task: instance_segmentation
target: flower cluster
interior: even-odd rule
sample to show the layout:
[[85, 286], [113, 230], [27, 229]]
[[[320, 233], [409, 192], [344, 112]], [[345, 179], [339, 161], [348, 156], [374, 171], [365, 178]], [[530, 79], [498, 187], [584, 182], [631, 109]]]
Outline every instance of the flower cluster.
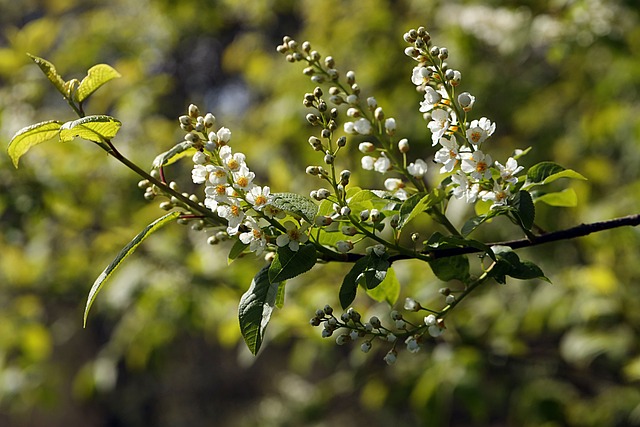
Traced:
[[476, 98], [468, 92], [461, 92], [456, 97], [456, 91], [461, 81], [461, 72], [451, 69], [447, 66], [448, 48], [432, 45], [429, 33], [422, 27], [404, 33], [404, 40], [412, 44], [404, 52], [419, 63], [412, 69], [411, 80], [416, 86], [417, 90], [424, 93], [419, 110], [424, 113], [428, 128], [431, 133], [432, 145], [440, 147], [434, 157], [434, 161], [441, 165], [440, 173], [452, 174], [451, 181], [454, 185], [453, 196], [474, 204], [477, 200], [491, 201], [494, 208], [507, 204], [515, 185], [518, 181], [517, 174], [524, 169], [518, 165], [516, 157], [510, 157], [504, 165], [492, 159], [491, 155], [484, 153], [481, 148], [487, 139], [493, 135], [497, 126], [485, 117], [468, 121], [468, 114], [472, 109]]
[[192, 158], [194, 164], [191, 175], [194, 184], [204, 184], [204, 206], [219, 216], [226, 224], [225, 233], [229, 236], [235, 236], [253, 252], [259, 255], [263, 253], [269, 243], [275, 243], [276, 247], [288, 246], [292, 251], [297, 251], [300, 243], [304, 243], [308, 238], [306, 231], [308, 225], [300, 226], [292, 221], [281, 224], [274, 220], [284, 218], [283, 212], [272, 205], [273, 197], [268, 186], [259, 186], [254, 182], [255, 173], [250, 170], [246, 162], [246, 156], [242, 153], [233, 151], [229, 143], [231, 139], [231, 131], [224, 126], [215, 130], [216, 119], [211, 113], [201, 116], [198, 107], [192, 104], [188, 110], [188, 114], [179, 118], [181, 128], [187, 132], [185, 139], [195, 151]]

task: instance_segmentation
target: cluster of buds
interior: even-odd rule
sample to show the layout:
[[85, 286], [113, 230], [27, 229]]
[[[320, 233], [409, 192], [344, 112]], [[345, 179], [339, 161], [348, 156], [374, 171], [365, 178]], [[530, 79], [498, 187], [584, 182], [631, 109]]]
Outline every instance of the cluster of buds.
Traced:
[[[361, 340], [360, 347], [361, 352], [368, 353], [372, 348], [375, 341], [384, 342], [391, 346], [384, 356], [384, 360], [389, 364], [395, 363], [397, 356], [397, 350], [399, 343], [403, 343], [409, 352], [416, 353], [422, 348], [422, 344], [426, 339], [425, 335], [436, 337], [440, 336], [445, 329], [443, 320], [432, 313], [425, 317], [421, 324], [415, 324], [406, 319], [401, 313], [395, 310], [390, 313], [391, 325], [386, 327], [376, 315], [371, 317], [365, 322], [360, 313], [351, 307], [338, 318], [334, 314], [332, 306], [327, 305], [322, 309], [316, 310], [314, 317], [310, 319], [310, 325], [315, 326], [322, 326], [322, 337], [327, 338], [335, 336], [336, 344], [341, 345]], [[410, 311], [426, 310], [414, 300], [408, 298], [405, 304], [405, 310]]]

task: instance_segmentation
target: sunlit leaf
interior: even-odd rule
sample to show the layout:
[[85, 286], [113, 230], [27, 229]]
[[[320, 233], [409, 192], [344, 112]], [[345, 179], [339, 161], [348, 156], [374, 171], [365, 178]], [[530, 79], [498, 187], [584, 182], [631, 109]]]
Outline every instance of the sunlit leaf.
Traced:
[[570, 169], [567, 169], [553, 162], [541, 162], [531, 167], [528, 171], [526, 181], [522, 188], [524, 190], [531, 188], [537, 185], [542, 185], [550, 183], [558, 179], [563, 178], [586, 180], [584, 176]]
[[313, 223], [315, 217], [318, 211], [318, 207], [311, 199], [295, 193], [273, 193], [271, 204], [278, 209], [297, 217], [303, 217], [308, 223]]
[[196, 150], [191, 142], [187, 141], [184, 141], [177, 144], [169, 150], [157, 156], [156, 157], [153, 162], [153, 168], [159, 168], [171, 164], [180, 159], [187, 156], [195, 154]]
[[578, 201], [577, 196], [575, 192], [572, 188], [567, 188], [562, 191], [544, 194], [536, 197], [535, 198], [534, 202], [542, 202], [546, 204], [551, 206], [562, 207], [573, 207], [577, 206]]
[[113, 273], [127, 257], [129, 257], [146, 238], [179, 216], [181, 213], [177, 211], [173, 211], [163, 216], [150, 224], [146, 227], [131, 241], [120, 251], [116, 257], [105, 269], [95, 281], [90, 291], [84, 312], [84, 318], [83, 320], [85, 327], [90, 309], [98, 294]]
[[269, 279], [273, 282], [278, 282], [290, 279], [299, 275], [311, 269], [315, 264], [317, 260], [315, 245], [309, 243], [301, 246], [297, 251], [292, 251], [288, 246], [280, 247], [269, 269]]
[[41, 122], [22, 129], [15, 134], [11, 140], [8, 147], [8, 153], [15, 167], [17, 168], [20, 157], [22, 156], [30, 149], [34, 146], [55, 138], [58, 136], [62, 123], [57, 121], [47, 121], [45, 122]]
[[39, 67], [52, 84], [58, 89], [63, 96], [68, 97], [69, 93], [65, 87], [65, 82], [63, 78], [58, 74], [56, 69], [54, 65], [48, 61], [42, 58], [29, 54], [27, 54]]
[[121, 77], [121, 75], [112, 67], [106, 64], [99, 64], [90, 68], [87, 75], [80, 83], [75, 93], [76, 98], [78, 102], [82, 102], [90, 95], [107, 82], [115, 78]]
[[431, 194], [423, 195], [417, 194], [412, 196], [403, 203], [400, 209], [400, 215], [399, 228], [401, 228], [419, 215], [435, 205], [439, 200]]
[[121, 126], [121, 122], [113, 117], [104, 115], [97, 115], [93, 116], [88, 116], [74, 121], [66, 122], [60, 129], [60, 139], [64, 142], [71, 141], [74, 137], [78, 137], [95, 142], [100, 143], [106, 140], [114, 138]]
[[244, 243], [239, 239], [236, 239], [229, 253], [227, 258], [228, 262], [228, 264], [230, 264], [241, 255], [244, 251], [249, 245]]
[[372, 289], [367, 289], [367, 293], [370, 297], [379, 302], [386, 302], [390, 305], [394, 305], [398, 299], [400, 294], [400, 289], [401, 287], [393, 268], [388, 268], [384, 280], [379, 285]]
[[241, 333], [246, 344], [252, 354], [256, 355], [262, 344], [264, 335], [279, 294], [280, 283], [269, 281], [269, 265], [266, 265], [259, 271], [253, 279], [249, 288], [242, 296], [239, 304], [238, 315]]

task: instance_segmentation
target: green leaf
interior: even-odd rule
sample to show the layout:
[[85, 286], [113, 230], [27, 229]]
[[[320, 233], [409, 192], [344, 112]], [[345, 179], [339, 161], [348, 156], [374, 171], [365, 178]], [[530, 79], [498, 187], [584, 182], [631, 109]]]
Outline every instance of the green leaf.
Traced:
[[275, 303], [275, 306], [280, 309], [283, 308], [285, 300], [285, 286], [286, 282], [282, 281], [279, 285]]
[[344, 277], [339, 293], [340, 304], [343, 309], [347, 309], [356, 297], [359, 276], [365, 269], [371, 261], [371, 255], [366, 255], [355, 262], [352, 268]]
[[15, 134], [8, 145], [8, 153], [15, 167], [17, 168], [20, 157], [22, 156], [30, 149], [34, 146], [52, 139], [58, 136], [62, 122], [52, 120], [38, 123], [22, 129]]
[[356, 193], [347, 200], [348, 204], [350, 208], [353, 212], [360, 212], [364, 210], [379, 209], [383, 209], [389, 202], [376, 194], [370, 190], [361, 190]]
[[121, 77], [121, 75], [112, 67], [106, 64], [99, 64], [90, 68], [86, 77], [81, 81], [79, 86], [75, 93], [76, 98], [78, 102], [82, 102], [95, 91], [110, 80]]
[[122, 249], [116, 257], [105, 269], [95, 281], [89, 293], [88, 298], [84, 312], [83, 324], [86, 326], [89, 311], [98, 294], [106, 282], [125, 259], [132, 254], [143, 241], [150, 235], [174, 219], [178, 217], [181, 213], [177, 211], [173, 211], [156, 220], [143, 229], [139, 234]]
[[563, 178], [586, 180], [584, 176], [570, 169], [566, 169], [558, 164], [551, 162], [541, 162], [531, 167], [528, 171], [526, 181], [522, 188], [525, 190], [537, 185], [541, 185], [550, 183], [558, 179]]
[[509, 246], [493, 246], [492, 249], [497, 259], [496, 265], [491, 270], [490, 275], [499, 283], [506, 284], [506, 276], [510, 276], [518, 279], [525, 280], [537, 278], [550, 282], [539, 267], [535, 264], [529, 261], [522, 261], [516, 253]]
[[535, 198], [534, 202], [542, 202], [547, 204], [547, 205], [559, 207], [573, 207], [577, 206], [577, 196], [575, 192], [572, 188], [567, 188], [562, 191], [558, 192], [549, 193], [537, 196]]
[[42, 58], [29, 54], [27, 54], [39, 67], [43, 72], [48, 79], [60, 92], [67, 99], [69, 96], [68, 88], [66, 87], [66, 83], [62, 77], [58, 74], [56, 69], [54, 65], [48, 61]]
[[94, 115], [85, 117], [74, 121], [66, 122], [60, 129], [60, 139], [64, 142], [71, 141], [75, 137], [79, 137], [93, 142], [102, 143], [107, 140], [114, 138], [121, 126], [121, 122], [113, 117], [104, 115]]
[[456, 279], [465, 282], [469, 276], [469, 263], [467, 257], [463, 255], [457, 255], [448, 257], [438, 258], [429, 261], [429, 264], [432, 270], [438, 279], [447, 282]]
[[159, 168], [171, 164], [180, 159], [187, 156], [195, 154], [196, 150], [191, 142], [187, 141], [184, 141], [177, 144], [169, 150], [157, 156], [156, 157], [153, 162], [153, 168]]
[[249, 245], [244, 243], [239, 239], [237, 239], [234, 243], [229, 253], [227, 258], [228, 264], [230, 264], [241, 255], [244, 251]]
[[401, 286], [396, 276], [394, 269], [390, 267], [387, 271], [384, 279], [378, 286], [373, 289], [368, 289], [366, 292], [370, 297], [379, 302], [385, 301], [390, 305], [394, 305], [399, 298]]
[[245, 342], [252, 354], [256, 355], [261, 346], [265, 332], [278, 297], [280, 283], [269, 281], [269, 265], [266, 265], [259, 271], [253, 279], [249, 288], [241, 297], [238, 310], [240, 329]]
[[272, 202], [271, 203], [274, 207], [294, 216], [304, 218], [308, 223], [313, 223], [318, 211], [318, 206], [310, 199], [304, 196], [294, 193], [273, 193]]
[[315, 246], [311, 242], [299, 247], [298, 251], [293, 251], [287, 246], [278, 248], [276, 255], [269, 269], [269, 280], [272, 282], [278, 282], [293, 278], [309, 270], [315, 265], [317, 258]]
[[359, 284], [363, 285], [366, 289], [370, 290], [375, 288], [381, 284], [385, 280], [388, 268], [391, 267], [386, 253], [383, 257], [379, 257], [374, 254], [371, 254], [370, 261], [365, 269], [362, 271], [357, 280]]
[[400, 215], [399, 228], [401, 228], [407, 224], [419, 215], [435, 205], [438, 201], [436, 196], [435, 198], [432, 194], [423, 195], [421, 194], [417, 194], [410, 197], [404, 202], [400, 208]]
[[526, 191], [518, 191], [510, 204], [516, 209], [514, 213], [524, 229], [530, 230], [534, 223], [535, 215], [535, 207], [530, 193]]

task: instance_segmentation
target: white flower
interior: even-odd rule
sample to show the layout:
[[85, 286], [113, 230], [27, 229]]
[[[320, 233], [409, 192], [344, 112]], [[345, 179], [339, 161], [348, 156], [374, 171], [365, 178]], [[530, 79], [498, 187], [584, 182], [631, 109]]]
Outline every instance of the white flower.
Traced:
[[436, 324], [437, 320], [436, 316], [434, 314], [430, 314], [430, 315], [424, 317], [424, 322], [426, 326], [431, 326]]
[[439, 141], [439, 140], [445, 133], [453, 122], [454, 118], [453, 112], [450, 118], [450, 115], [448, 111], [442, 109], [438, 109], [433, 111], [432, 116], [432, 121], [428, 123], [428, 127], [432, 133], [432, 145], [435, 146]]
[[494, 186], [492, 191], [480, 191], [479, 195], [483, 201], [488, 201], [490, 200], [494, 202], [491, 206], [491, 209], [501, 206], [506, 205], [509, 197], [511, 194], [509, 189], [507, 185], [503, 186], [494, 181]]
[[229, 170], [233, 172], [239, 170], [241, 166], [245, 165], [245, 155], [241, 153], [232, 153], [230, 146], [223, 146], [219, 152], [221, 159], [223, 163]]
[[434, 160], [435, 162], [443, 165], [440, 170], [440, 173], [445, 173], [452, 172], [454, 168], [457, 164], [460, 158], [459, 153], [459, 146], [455, 137], [453, 134], [450, 138], [442, 137], [439, 141], [443, 148], [442, 148], [436, 152]]
[[208, 182], [214, 185], [222, 184], [226, 184], [228, 180], [228, 177], [226, 169], [220, 166], [213, 166], [209, 174]]
[[444, 98], [446, 99], [448, 95], [447, 94], [445, 89], [443, 88], [436, 90], [429, 86], [425, 88], [424, 100], [420, 103], [420, 107], [419, 111], [424, 113], [430, 111]]
[[368, 119], [362, 118], [360, 118], [354, 122], [354, 128], [355, 132], [361, 135], [367, 135], [371, 134], [372, 128], [372, 126]]
[[305, 232], [309, 225], [304, 225], [300, 228], [297, 227], [295, 223], [291, 221], [288, 221], [284, 223], [285, 230], [286, 228], [286, 233], [280, 235], [276, 238], [276, 242], [277, 246], [281, 247], [288, 246], [290, 250], [295, 251], [299, 250], [299, 245], [308, 242], [308, 236]]
[[205, 183], [214, 167], [211, 165], [207, 165], [195, 164], [192, 170], [192, 181], [196, 184], [201, 184]]
[[393, 349], [387, 353], [384, 358], [384, 360], [388, 365], [392, 365], [396, 362], [397, 358], [397, 352]]
[[420, 179], [426, 174], [428, 167], [427, 163], [421, 159], [417, 159], [414, 163], [410, 163], [407, 167], [407, 172], [416, 178]]
[[228, 196], [228, 185], [224, 184], [210, 185], [208, 184], [205, 188], [205, 206], [212, 210], [216, 210], [218, 203], [224, 203], [228, 204], [232, 202]]
[[254, 186], [246, 195], [247, 201], [252, 204], [254, 209], [258, 211], [262, 210], [262, 208], [270, 202], [272, 198], [270, 194], [270, 187], [266, 186], [262, 187], [258, 186]]
[[227, 229], [227, 233], [230, 235], [234, 235], [238, 233], [238, 229], [245, 217], [245, 215], [240, 206], [235, 200], [231, 200], [232, 204], [218, 205], [217, 210], [218, 215], [223, 218], [227, 220], [228, 224]]
[[363, 169], [368, 170], [373, 170], [376, 159], [377, 158], [375, 158], [371, 156], [363, 156], [361, 160], [361, 165]]
[[476, 147], [483, 142], [490, 136], [494, 133], [496, 127], [495, 123], [491, 123], [489, 119], [483, 117], [479, 120], [473, 120], [470, 125], [466, 133], [466, 136], [470, 143]]
[[482, 151], [478, 150], [472, 153], [469, 152], [461, 153], [462, 160], [461, 167], [462, 171], [471, 175], [475, 180], [490, 179], [491, 177], [490, 165], [493, 163], [490, 155], [485, 155]]
[[405, 185], [401, 179], [395, 178], [389, 178], [384, 181], [384, 185], [387, 190], [393, 192], [398, 190], [402, 188], [404, 188]]
[[474, 203], [477, 199], [479, 191], [479, 184], [470, 182], [466, 174], [459, 169], [455, 174], [451, 176], [452, 182], [458, 186], [453, 189], [453, 195], [458, 199], [464, 198], [467, 203]]
[[374, 170], [378, 172], [383, 174], [387, 172], [391, 167], [391, 163], [389, 159], [383, 155], [375, 160], [373, 167]]
[[472, 109], [475, 102], [475, 97], [468, 92], [463, 92], [458, 95], [458, 102], [463, 111], [468, 112]]
[[420, 347], [415, 337], [411, 336], [406, 339], [405, 342], [408, 351], [412, 353], [417, 353], [420, 349]]
[[418, 86], [422, 86], [427, 84], [430, 76], [430, 72], [429, 69], [420, 65], [413, 68], [412, 73], [411, 80], [414, 85]]
[[255, 252], [258, 256], [262, 254], [266, 246], [266, 237], [255, 219], [248, 217], [245, 223], [246, 226], [250, 227], [250, 231], [241, 233], [239, 236], [240, 241], [245, 244], [248, 244], [251, 252]]
[[228, 128], [224, 127], [221, 127], [217, 132], [217, 140], [219, 145], [225, 145], [230, 141], [231, 137], [231, 132]]
[[436, 337], [440, 336], [444, 331], [444, 329], [443, 329], [437, 325], [432, 325], [428, 327], [428, 331], [429, 335], [435, 338]]
[[245, 165], [241, 165], [239, 169], [233, 173], [234, 187], [241, 190], [248, 191], [254, 186], [253, 181], [255, 177], [255, 173], [249, 170], [249, 168]]
[[343, 126], [344, 130], [345, 133], [353, 135], [357, 133], [355, 129], [354, 122], [345, 122]]
[[192, 158], [193, 162], [198, 165], [202, 165], [208, 160], [208, 156], [201, 151], [196, 151]]
[[500, 173], [500, 177], [505, 181], [513, 184], [517, 183], [518, 179], [515, 175], [519, 172], [524, 169], [522, 166], [518, 166], [517, 162], [514, 158], [510, 157], [507, 161], [505, 166], [496, 161], [495, 164], [498, 168]]

